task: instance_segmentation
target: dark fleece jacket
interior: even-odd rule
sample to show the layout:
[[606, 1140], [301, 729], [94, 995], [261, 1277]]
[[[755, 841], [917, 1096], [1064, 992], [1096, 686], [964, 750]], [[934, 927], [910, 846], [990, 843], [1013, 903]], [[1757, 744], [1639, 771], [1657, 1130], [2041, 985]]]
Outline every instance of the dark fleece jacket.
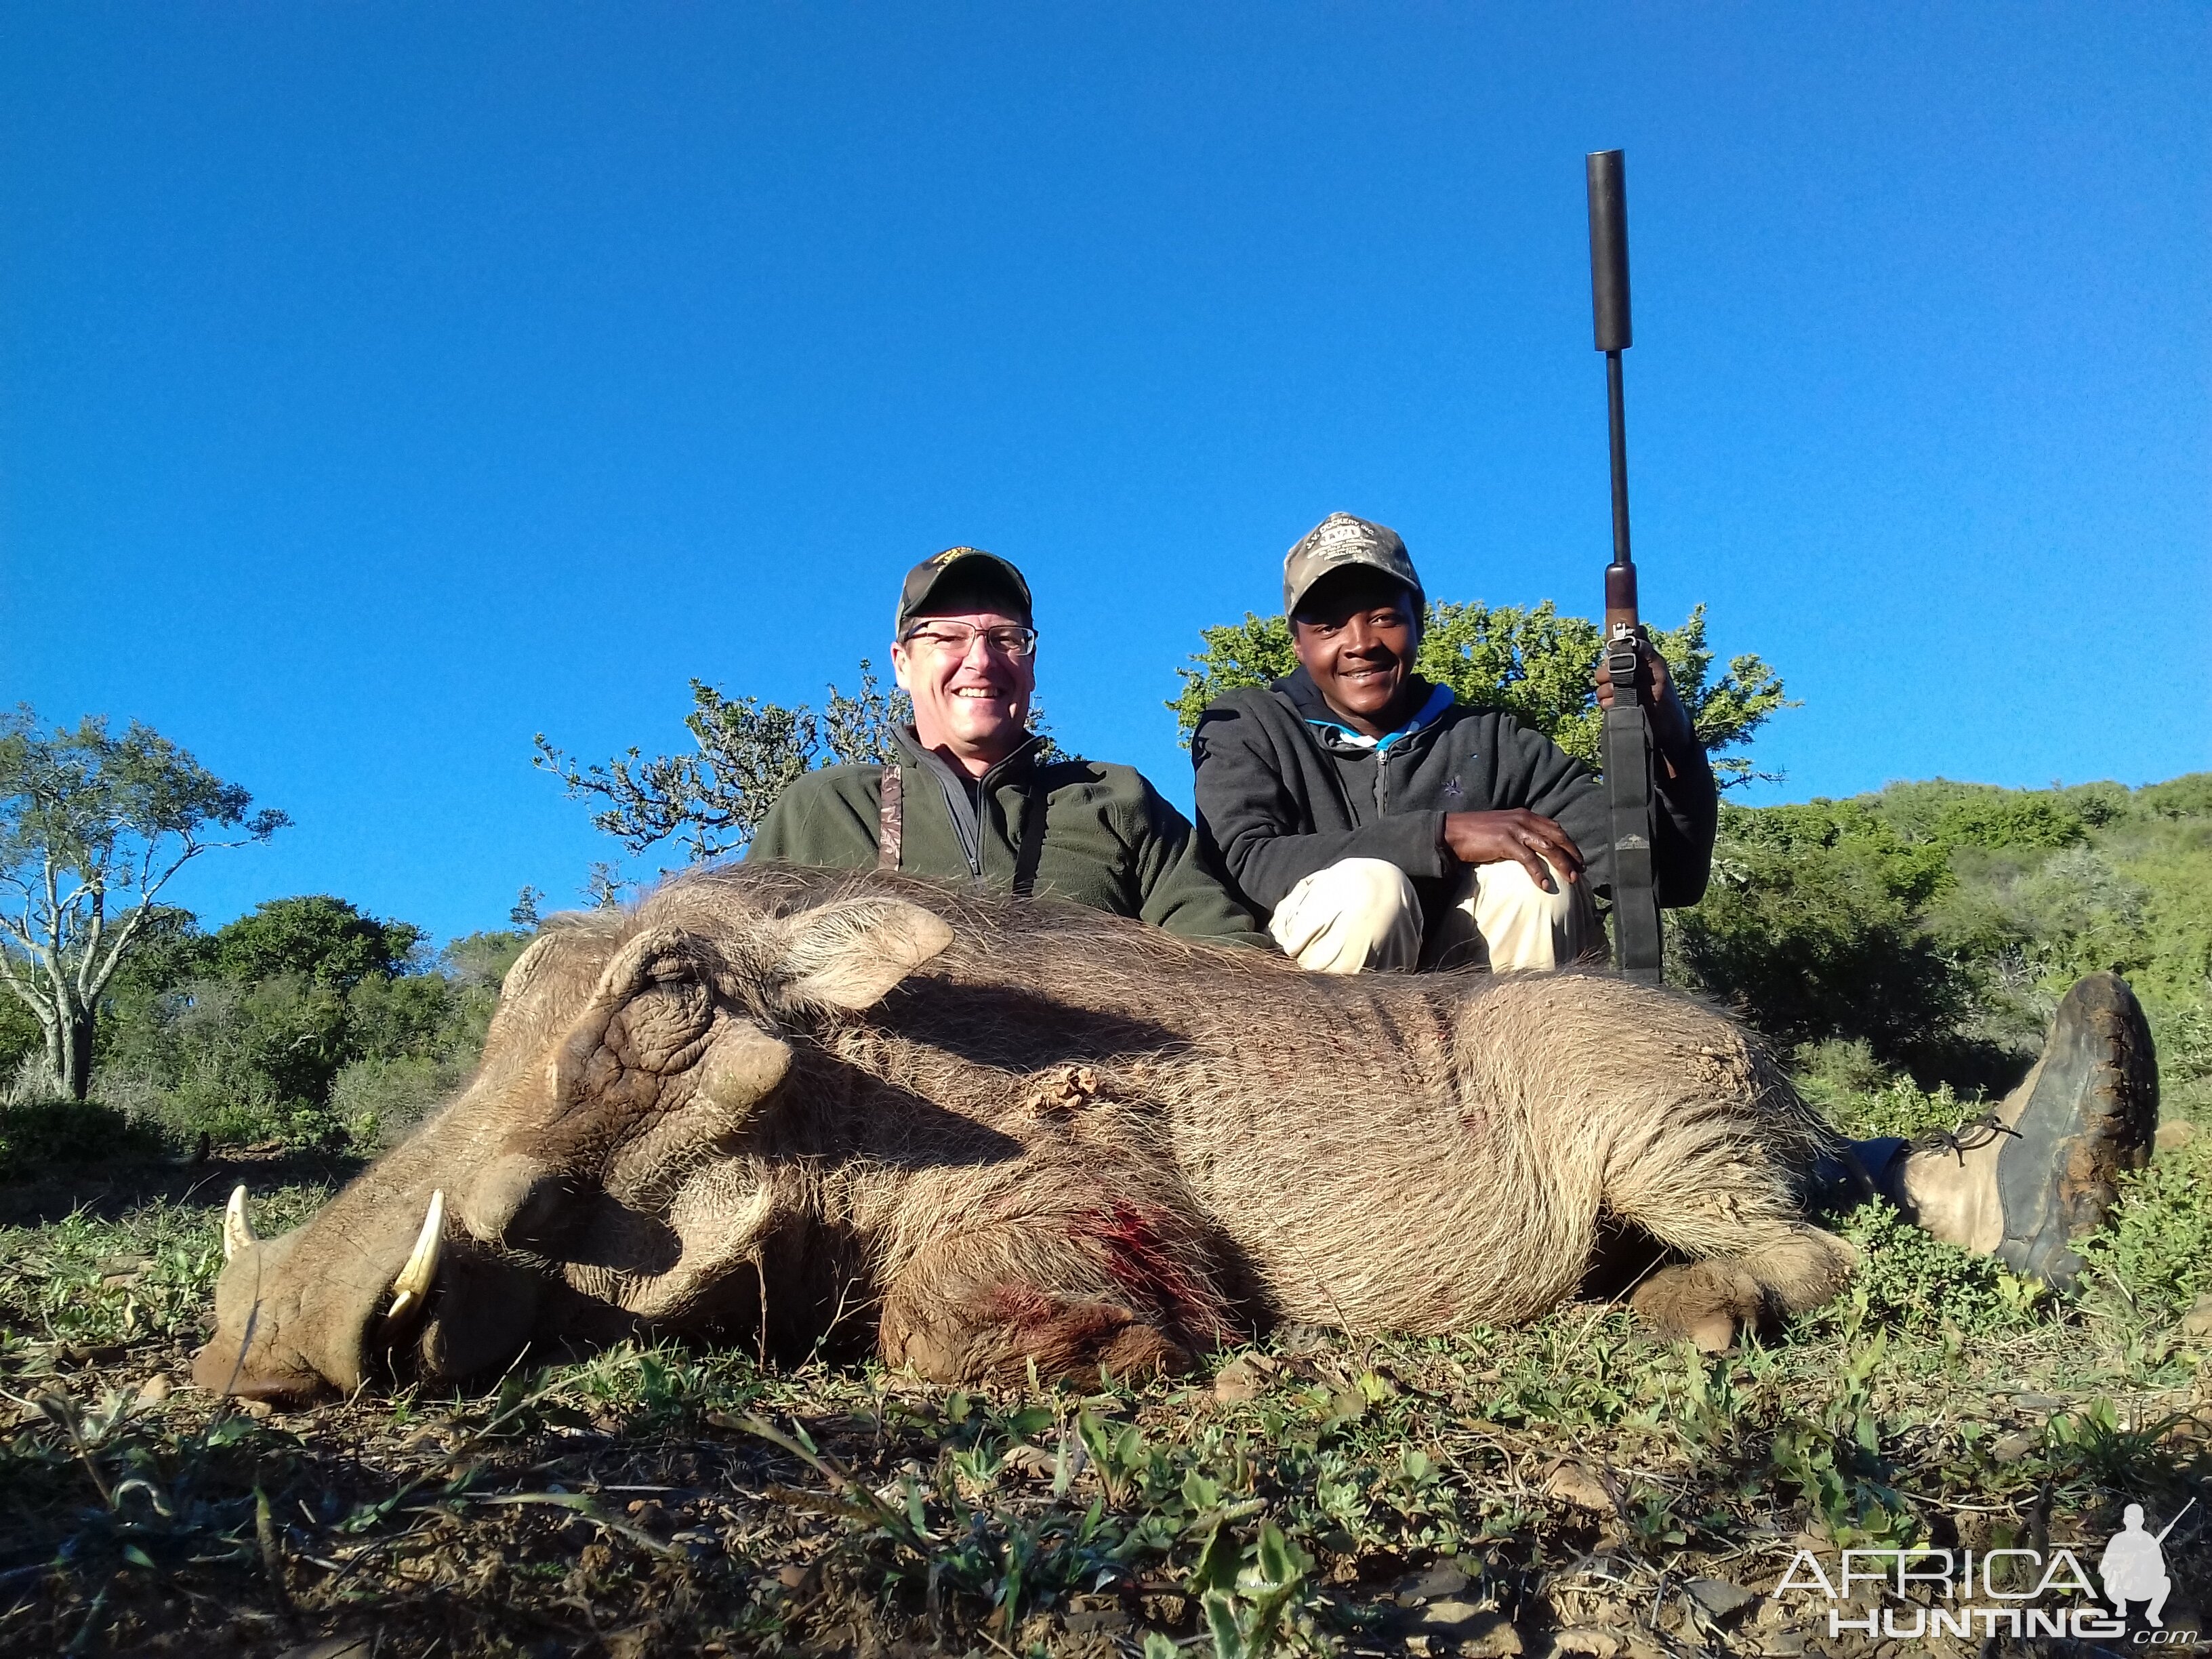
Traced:
[[[1595, 892], [1610, 896], [1610, 815], [1603, 785], [1588, 768], [1507, 713], [1438, 699], [1431, 717], [1374, 746], [1352, 740], [1303, 668], [1267, 687], [1232, 690], [1215, 701], [1201, 716], [1193, 738], [1197, 814], [1201, 835], [1254, 908], [1267, 915], [1303, 877], [1347, 856], [1377, 857], [1396, 865], [1412, 878], [1431, 922], [1447, 903], [1457, 864], [1443, 843], [1446, 812], [1523, 808], [1557, 820], [1583, 852]], [[1662, 906], [1696, 903], [1708, 880], [1717, 817], [1717, 784], [1702, 750], [1675, 758], [1676, 777], [1657, 766], [1654, 877]], [[1435, 689], [1416, 679], [1415, 696], [1432, 699]]]

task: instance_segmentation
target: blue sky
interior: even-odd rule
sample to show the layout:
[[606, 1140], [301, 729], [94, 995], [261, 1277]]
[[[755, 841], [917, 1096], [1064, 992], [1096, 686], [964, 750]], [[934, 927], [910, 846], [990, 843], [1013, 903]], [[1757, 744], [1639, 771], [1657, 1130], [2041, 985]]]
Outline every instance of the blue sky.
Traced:
[[1755, 752], [1791, 799], [1936, 774], [2014, 784], [2163, 777], [2212, 763], [2203, 696], [2184, 662], [2212, 599], [2211, 13], [2197, 3], [1887, 7], [1337, 5], [1054, 7], [4, 5], [0, 27], [0, 692], [54, 718], [143, 718], [298, 821], [268, 848], [204, 860], [179, 894], [213, 921], [276, 894], [326, 890], [449, 934], [498, 924], [526, 882], [569, 902], [607, 843], [529, 759], [538, 731], [585, 757], [680, 747], [689, 677], [789, 702], [883, 656], [892, 590], [908, 563], [958, 541], [1015, 558], [1038, 591], [1043, 700], [1069, 746], [1139, 765], [1187, 805], [1188, 765], [1163, 702], [1202, 624], [1275, 608], [1282, 550], [1338, 507], [1398, 526], [1437, 596], [1596, 609], [1607, 540], [1601, 359], [1590, 349], [1582, 154], [1628, 149], [1638, 344], [1628, 357], [1632, 491], [1646, 613], [1668, 623], [1703, 599], [1719, 647], [1765, 653], [1805, 706], [1777, 717]]

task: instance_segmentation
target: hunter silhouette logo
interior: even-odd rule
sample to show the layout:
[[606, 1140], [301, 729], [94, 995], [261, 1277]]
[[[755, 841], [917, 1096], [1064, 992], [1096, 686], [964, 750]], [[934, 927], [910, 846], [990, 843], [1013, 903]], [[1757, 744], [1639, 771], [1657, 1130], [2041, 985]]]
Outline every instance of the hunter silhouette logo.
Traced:
[[2180, 1513], [2154, 1537], [2143, 1531], [2144, 1512], [2141, 1504], [2128, 1504], [2124, 1514], [2124, 1530], [2110, 1540], [2100, 1561], [2099, 1572], [2106, 1596], [2119, 1618], [2125, 1620], [2130, 1601], [2147, 1601], [2144, 1618], [2153, 1628], [2163, 1628], [2162, 1612], [2172, 1586], [2163, 1559], [2162, 1542], [2197, 1500], [2192, 1498]]
[[[2127, 1636], [2130, 1605], [2142, 1602], [2146, 1627], [2133, 1632], [2134, 1644], [2195, 1646], [2195, 1629], [2166, 1630], [2162, 1616], [2172, 1586], [2163, 1553], [2164, 1541], [2197, 1503], [2193, 1498], [2157, 1534], [2148, 1532], [2142, 1504], [2126, 1506], [2122, 1530], [2110, 1538], [2096, 1565], [2109, 1615], [2074, 1548], [2002, 1548], [1958, 1551], [1929, 1547], [1842, 1550], [1834, 1577], [1815, 1553], [1799, 1550], [1772, 1592], [1816, 1591], [1827, 1601], [1827, 1634], [1834, 1638], [1849, 1630], [1887, 1639], [1927, 1636], [2110, 1638]], [[1887, 1593], [1868, 1605], [1867, 1589], [1877, 1585]]]

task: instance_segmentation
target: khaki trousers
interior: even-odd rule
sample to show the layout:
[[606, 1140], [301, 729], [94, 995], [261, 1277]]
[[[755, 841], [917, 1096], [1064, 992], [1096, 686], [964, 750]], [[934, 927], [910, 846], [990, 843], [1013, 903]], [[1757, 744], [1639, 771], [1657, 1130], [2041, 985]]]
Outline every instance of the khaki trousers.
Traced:
[[1547, 969], [1606, 957], [1606, 941], [1585, 884], [1555, 879], [1556, 892], [1544, 892], [1517, 862], [1462, 867], [1452, 905], [1440, 921], [1434, 939], [1424, 940], [1422, 912], [1414, 887], [1401, 870], [1386, 860], [1352, 857], [1316, 871], [1297, 884], [1273, 912], [1268, 931], [1285, 951], [1309, 970], [1346, 975], [1365, 970], [1486, 965], [1495, 970]]

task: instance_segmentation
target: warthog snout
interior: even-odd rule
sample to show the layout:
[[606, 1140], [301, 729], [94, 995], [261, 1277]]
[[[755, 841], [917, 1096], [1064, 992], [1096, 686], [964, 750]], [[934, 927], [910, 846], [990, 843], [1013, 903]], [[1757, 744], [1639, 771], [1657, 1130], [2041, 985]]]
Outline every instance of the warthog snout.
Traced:
[[329, 1254], [310, 1274], [300, 1270], [301, 1231], [264, 1242], [250, 1228], [243, 1186], [233, 1194], [222, 1225], [227, 1261], [216, 1289], [216, 1334], [195, 1358], [194, 1381], [210, 1390], [276, 1400], [305, 1400], [333, 1389], [349, 1392], [379, 1374], [398, 1381], [465, 1375], [489, 1358], [535, 1313], [536, 1291], [530, 1279], [449, 1238], [443, 1190], [432, 1188], [416, 1215], [390, 1210], [334, 1218], [355, 1248]]
[[746, 937], [714, 939], [678, 925], [655, 925], [616, 939], [583, 928], [549, 930], [511, 969], [478, 1074], [465, 1091], [301, 1228], [268, 1242], [253, 1236], [241, 1188], [223, 1217], [226, 1266], [216, 1289], [216, 1334], [194, 1363], [200, 1386], [250, 1396], [295, 1399], [377, 1381], [459, 1381], [496, 1368], [536, 1338], [605, 1337], [691, 1310], [756, 1249], [775, 1220], [775, 1194], [743, 1151], [793, 1067], [793, 1048], [775, 1030], [782, 1021], [869, 1007], [952, 938], [942, 919], [898, 900], [859, 899], [761, 923]]

